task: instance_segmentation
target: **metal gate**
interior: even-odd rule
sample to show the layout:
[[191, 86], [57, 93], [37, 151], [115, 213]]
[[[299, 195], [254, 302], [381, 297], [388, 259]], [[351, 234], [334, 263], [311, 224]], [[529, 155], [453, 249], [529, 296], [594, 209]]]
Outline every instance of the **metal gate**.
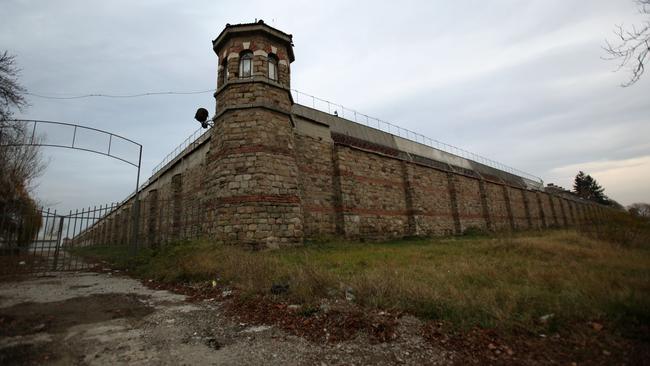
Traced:
[[[135, 203], [132, 210], [132, 223], [129, 227], [130, 242], [137, 244], [138, 237], [139, 211], [140, 174], [142, 159], [142, 145], [130, 139], [111, 132], [81, 125], [54, 121], [11, 119], [7, 125], [16, 124], [23, 133], [0, 142], [0, 154], [6, 153], [2, 149], [10, 149], [23, 146], [54, 147], [90, 152], [112, 158], [137, 168], [135, 180], [135, 190], [132, 195]], [[10, 207], [16, 203], [9, 199], [3, 201], [2, 197], [0, 203], [0, 216], [0, 255], [6, 252], [38, 259], [39, 263], [44, 258], [53, 258], [53, 269], [58, 268], [60, 255], [59, 251], [72, 243], [70, 235], [77, 236], [82, 232], [73, 232], [80, 226], [84, 228], [95, 223], [98, 218], [114, 209], [116, 205], [109, 205], [85, 209], [62, 215], [48, 210], [34, 210], [30, 208], [31, 222], [25, 224], [22, 220], [25, 213], [19, 213], [22, 208]], [[60, 221], [62, 225], [59, 232], [62, 236], [57, 239], [53, 236], [57, 229], [46, 224]], [[72, 226], [72, 233], [64, 235], [63, 230], [68, 230], [68, 226]], [[33, 231], [37, 226], [39, 229], [48, 228], [48, 232]], [[42, 222], [38, 225], [34, 219], [39, 216]], [[5, 132], [3, 126], [0, 130], [0, 138]], [[35, 258], [35, 251], [44, 254]], [[9, 128], [10, 133], [16, 129]], [[32, 212], [38, 211], [38, 215]], [[44, 267], [39, 264], [38, 268]]]
[[122, 242], [108, 241], [101, 237], [96, 237], [91, 241], [87, 240], [86, 235], [100, 220], [110, 214], [119, 206], [115, 203], [76, 210], [71, 210], [65, 213], [55, 210], [25, 206], [5, 207], [0, 214], [0, 275], [9, 275], [31, 273], [43, 273], [59, 271], [68, 271], [91, 270], [100, 264], [93, 259], [93, 254], [100, 250], [112, 250], [118, 255], [130, 255], [129, 239]]

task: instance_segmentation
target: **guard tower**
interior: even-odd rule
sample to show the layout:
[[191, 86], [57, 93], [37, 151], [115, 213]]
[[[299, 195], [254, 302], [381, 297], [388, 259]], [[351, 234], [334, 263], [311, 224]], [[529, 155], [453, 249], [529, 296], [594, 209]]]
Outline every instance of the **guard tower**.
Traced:
[[213, 42], [213, 48], [219, 59], [217, 89], [215, 93], [216, 109], [207, 163], [207, 173], [208, 231], [216, 240], [227, 243], [247, 244], [255, 248], [273, 248], [303, 243], [303, 218], [298, 180], [298, 170], [294, 152], [294, 139], [291, 113], [292, 99], [290, 91], [290, 63], [294, 61], [292, 45], [292, 36], [267, 25], [261, 20], [256, 23], [228, 25]]

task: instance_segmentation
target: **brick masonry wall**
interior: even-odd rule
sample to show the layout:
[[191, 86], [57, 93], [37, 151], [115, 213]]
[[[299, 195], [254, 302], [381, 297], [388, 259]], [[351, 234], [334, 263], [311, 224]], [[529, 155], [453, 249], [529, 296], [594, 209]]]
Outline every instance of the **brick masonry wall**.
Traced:
[[182, 203], [179, 232], [180, 238], [193, 238], [202, 236], [203, 232], [203, 226], [206, 225], [206, 216], [202, 204], [204, 200], [205, 191], [204, 187], [205, 173], [205, 158], [199, 159], [199, 163], [193, 166], [189, 166], [182, 173], [181, 201]]
[[[297, 156], [306, 155], [301, 164], [302, 181], [301, 194], [303, 202], [312, 202], [304, 211], [315, 211], [324, 216], [306, 215], [305, 226], [319, 228], [306, 231], [306, 238], [326, 234], [341, 234], [350, 238], [381, 239], [413, 235], [426, 236], [461, 233], [470, 228], [497, 230], [521, 230], [571, 226], [589, 220], [588, 209], [592, 205], [543, 192], [531, 191], [444, 171], [412, 162], [400, 160], [388, 151], [369, 151], [369, 144], [358, 147], [332, 142], [333, 180], [327, 179], [321, 175], [329, 171], [328, 144], [320, 141], [317, 147], [305, 137], [298, 145]], [[334, 191], [325, 193], [332, 182]], [[332, 230], [332, 226], [339, 227], [338, 231]], [[313, 202], [326, 203], [315, 206]]]
[[545, 218], [544, 227], [558, 227], [559, 225], [557, 216], [552, 206], [551, 200], [551, 196], [544, 192], [537, 192], [538, 199], [541, 203], [541, 208], [544, 218]]
[[335, 179], [334, 168], [332, 159], [333, 147], [331, 143], [327, 143], [312, 137], [301, 135], [296, 135], [296, 157], [299, 173], [299, 182], [303, 208], [305, 236], [309, 238], [321, 238], [333, 236], [337, 231], [337, 210], [340, 206], [334, 187]]
[[402, 237], [408, 235], [408, 216], [406, 204], [406, 193], [401, 162], [396, 159], [386, 158], [380, 155], [366, 152], [345, 146], [339, 146], [336, 150], [336, 169], [340, 187], [340, 206], [343, 222], [343, 233], [346, 237], [374, 239], [397, 237]]
[[[191, 152], [180, 162], [165, 171], [141, 193], [139, 224], [139, 243], [153, 247], [174, 240], [204, 236], [226, 242], [243, 243], [268, 241], [270, 247], [312, 239], [340, 236], [355, 239], [384, 239], [408, 236], [429, 236], [457, 234], [472, 228], [498, 231], [566, 227], [602, 219], [607, 213], [606, 209], [559, 195], [526, 190], [453, 172], [440, 167], [402, 159], [399, 154], [365, 143], [358, 147], [348, 140], [337, 142], [300, 133], [294, 128], [277, 129], [278, 125], [289, 124], [285, 114], [254, 109], [226, 112], [216, 131], [225, 138], [207, 142], [211, 150], [199, 149]], [[84, 236], [85, 241], [117, 244], [129, 242], [132, 228], [133, 200], [129, 200], [93, 227]]]
[[458, 209], [458, 215], [460, 222], [460, 233], [464, 232], [468, 229], [473, 228], [483, 230], [487, 228], [487, 223], [482, 206], [478, 179], [467, 177], [463, 175], [454, 174], [451, 179], [456, 191], [456, 202]]
[[[563, 227], [592, 222], [605, 216], [607, 211], [601, 207], [545, 192], [528, 191], [490, 181], [486, 181], [405, 160], [384, 153], [299, 134], [294, 131], [290, 137], [275, 136], [274, 140], [294, 145], [290, 154], [245, 149], [232, 156], [225, 154], [218, 155], [221, 169], [215, 174], [207, 168], [215, 156], [210, 153], [196, 163], [172, 169], [162, 174], [156, 186], [141, 195], [140, 218], [140, 243], [152, 246], [173, 240], [204, 236], [245, 243], [250, 240], [278, 239], [272, 231], [286, 232], [301, 230], [305, 239], [339, 236], [355, 239], [387, 239], [414, 235], [419, 236], [447, 235], [475, 228], [499, 231]], [[117, 244], [129, 242], [133, 204], [132, 199], [99, 222], [83, 236], [85, 241]], [[241, 136], [250, 116], [263, 117], [254, 113], [250, 115], [234, 114], [227, 118], [240, 118], [242, 123], [230, 124], [232, 136]], [[227, 198], [217, 203], [220, 213], [210, 209], [209, 189], [217, 189], [217, 196]], [[271, 197], [268, 202], [240, 200], [252, 193]], [[286, 217], [301, 217], [303, 226], [289, 228]], [[272, 120], [267, 129], [260, 120], [256, 133], [272, 133]], [[297, 200], [288, 203], [272, 201], [277, 197], [296, 196]], [[283, 183], [283, 177], [296, 177], [298, 185]], [[233, 139], [220, 144], [241, 148]], [[227, 222], [222, 217], [238, 217], [239, 222]], [[254, 175], [245, 169], [252, 164], [256, 168]], [[295, 168], [287, 162], [296, 161]], [[279, 216], [281, 224], [274, 224]], [[267, 179], [279, 175], [279, 179]], [[193, 153], [205, 154], [202, 150]], [[224, 228], [221, 232], [214, 227]]]
[[492, 182], [487, 182], [485, 183], [487, 194], [487, 201], [489, 213], [492, 221], [493, 229], [497, 231], [510, 230], [512, 229], [511, 218], [508, 205], [505, 198], [503, 186]]
[[406, 179], [409, 186], [414, 228], [412, 229], [411, 234], [421, 236], [450, 235], [454, 233], [455, 227], [452, 209], [451, 198], [447, 173], [415, 164], [409, 163], [405, 163], [406, 169]]
[[507, 186], [509, 187], [506, 188], [508, 193], [510, 201], [515, 228], [517, 230], [523, 230], [529, 228], [528, 217], [526, 207], [524, 200], [523, 190]]
[[[330, 130], [328, 121], [309, 120], [309, 115], [292, 114], [293, 102], [290, 91], [291, 38], [259, 24], [226, 28], [227, 35], [213, 45], [219, 59], [214, 126], [207, 141], [183, 153], [179, 160], [157, 173], [141, 193], [137, 220], [140, 243], [154, 247], [162, 243], [186, 238], [207, 237], [217, 242], [274, 248], [281, 246], [300, 244], [305, 240], [339, 236], [358, 240], [458, 234], [471, 229], [501, 231], [567, 227], [606, 216], [605, 208], [584, 203], [566, 195], [525, 190], [526, 183], [488, 172], [482, 177], [468, 164], [438, 160], [435, 154], [428, 157], [418, 155], [417, 149], [409, 152], [401, 145], [381, 145], [380, 131], [370, 131], [376, 140], [364, 135]], [[134, 226], [135, 202], [131, 198], [84, 232], [79, 240], [117, 244], [128, 242]], [[252, 75], [240, 78], [239, 63], [243, 52], [252, 52]], [[268, 55], [278, 58], [278, 80], [268, 79]]]
[[530, 223], [530, 228], [535, 229], [539, 229], [544, 227], [542, 220], [542, 215], [540, 204], [537, 198], [536, 192], [530, 191], [523, 191], [525, 201], [527, 205], [529, 215]]
[[558, 226], [563, 227], [567, 227], [569, 224], [566, 214], [564, 206], [562, 203], [562, 199], [560, 197], [556, 196], [551, 196], [551, 200], [552, 206], [557, 216], [558, 220]]
[[568, 201], [564, 199], [560, 199], [560, 203], [565, 217], [566, 217], [567, 226], [573, 226], [575, 223], [573, 219], [572, 210], [571, 212], [569, 201]]

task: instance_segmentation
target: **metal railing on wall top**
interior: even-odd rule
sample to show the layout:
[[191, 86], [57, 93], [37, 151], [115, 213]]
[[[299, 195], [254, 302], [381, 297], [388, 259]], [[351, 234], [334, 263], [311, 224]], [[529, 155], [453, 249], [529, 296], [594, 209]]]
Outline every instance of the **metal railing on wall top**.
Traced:
[[457, 147], [431, 138], [389, 122], [368, 115], [346, 107], [340, 104], [334, 103], [294, 89], [290, 89], [295, 103], [316, 109], [329, 114], [334, 114], [342, 118], [412, 141], [467, 159], [534, 181], [543, 184], [543, 180], [541, 178], [469, 151]]
[[[383, 120], [368, 115], [355, 110], [300, 91], [292, 88], [291, 93], [295, 103], [331, 114], [335, 114], [339, 117], [418, 143], [467, 159], [531, 180], [543, 184], [543, 180], [541, 178], [491, 159], [455, 146], [430, 138], [424, 135]], [[153, 176], [190, 147], [198, 144], [200, 139], [208, 133], [211, 129], [198, 128], [171, 152], [167, 154], [164, 159], [151, 170]], [[147, 180], [140, 187], [144, 188], [151, 180]]]
[[165, 165], [172, 161], [181, 154], [184, 150], [193, 145], [202, 137], [207, 134], [209, 129], [207, 130], [200, 127], [189, 136], [180, 144], [163, 158], [163, 160], [152, 169], [152, 176], [162, 169]]

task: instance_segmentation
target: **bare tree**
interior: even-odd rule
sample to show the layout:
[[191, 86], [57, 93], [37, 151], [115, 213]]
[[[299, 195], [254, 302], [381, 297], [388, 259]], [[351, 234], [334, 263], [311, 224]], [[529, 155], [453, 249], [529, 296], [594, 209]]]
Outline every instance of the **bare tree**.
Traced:
[[[2, 186], [0, 190], [4, 195], [5, 198], [21, 194], [19, 191], [24, 190], [28, 195], [35, 179], [42, 174], [46, 166], [39, 147], [29, 144], [31, 137], [24, 123], [9, 120], [5, 122], [5, 126], [0, 129], [0, 176], [0, 182]], [[34, 136], [34, 142], [38, 143], [42, 139], [38, 136]], [[13, 195], [8, 192], [3, 192], [6, 190], [12, 191]]]
[[27, 102], [23, 94], [27, 91], [18, 81], [18, 76], [20, 71], [17, 67], [15, 61], [15, 56], [9, 55], [7, 51], [3, 51], [0, 55], [0, 127], [4, 127], [6, 123], [5, 123], [10, 117], [12, 113], [11, 109], [16, 108], [21, 109], [27, 106]]
[[24, 190], [25, 195], [33, 180], [43, 172], [45, 166], [38, 147], [25, 145], [28, 139], [28, 132], [25, 124], [11, 119], [13, 109], [21, 110], [28, 105], [24, 95], [26, 89], [18, 82], [19, 70], [15, 63], [15, 56], [10, 55], [5, 51], [0, 54], [0, 147], [1, 151], [0, 158], [0, 188], [5, 198], [12, 198]]
[[19, 70], [16, 66], [15, 57], [5, 52], [0, 53], [0, 221], [3, 225], [0, 229], [0, 238], [6, 238], [20, 233], [18, 242], [26, 242], [37, 232], [40, 225], [40, 217], [36, 203], [29, 192], [33, 182], [44, 170], [45, 165], [38, 147], [26, 143], [31, 140], [25, 123], [11, 119], [13, 109], [21, 110], [28, 105], [24, 97], [25, 89], [18, 81]]
[[621, 85], [625, 87], [635, 84], [641, 77], [645, 70], [645, 64], [648, 60], [648, 56], [650, 49], [650, 0], [635, 0], [639, 7], [639, 13], [649, 17], [639, 26], [632, 25], [631, 28], [624, 28], [623, 25], [616, 25], [614, 32], [617, 38], [614, 44], [607, 40], [604, 49], [608, 54], [604, 59], [613, 60], [617, 60], [618, 64], [617, 71], [627, 66], [630, 69], [631, 75], [629, 80]]

